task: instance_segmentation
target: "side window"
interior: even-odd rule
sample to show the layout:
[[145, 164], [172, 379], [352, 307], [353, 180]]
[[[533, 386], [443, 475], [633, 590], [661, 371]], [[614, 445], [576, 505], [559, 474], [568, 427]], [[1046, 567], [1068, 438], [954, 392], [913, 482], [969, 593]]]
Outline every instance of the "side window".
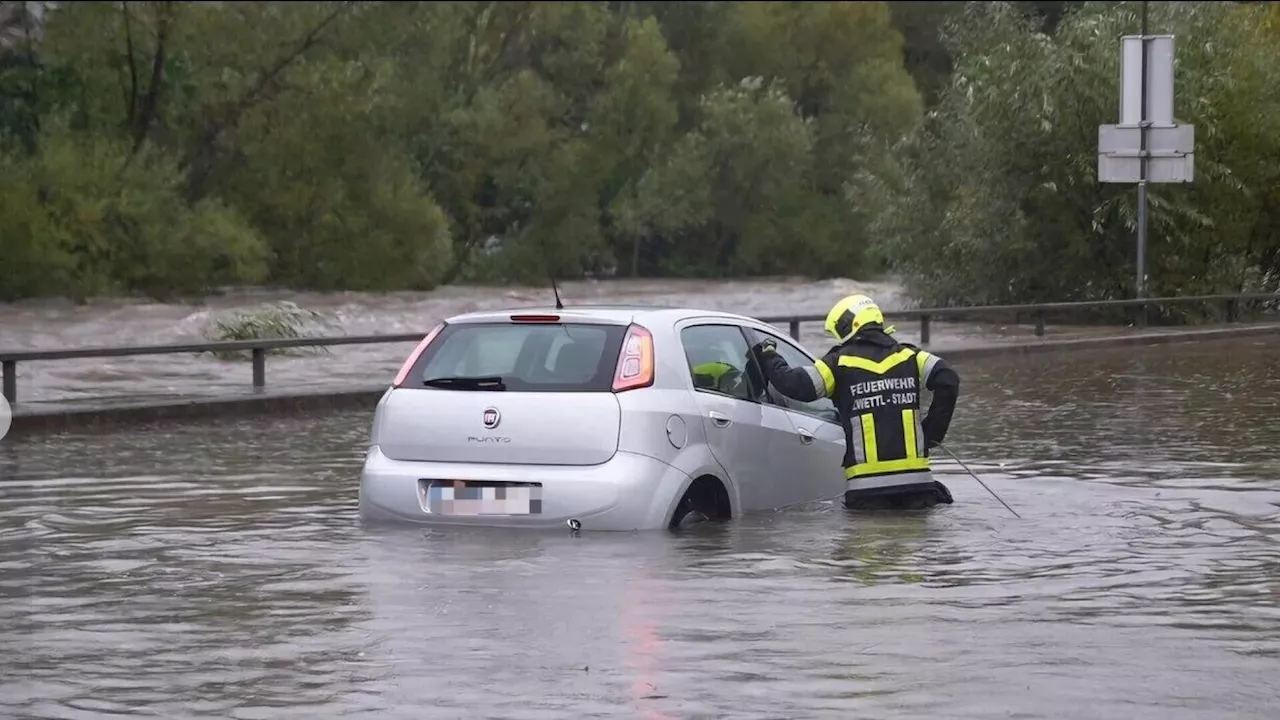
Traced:
[[713, 392], [752, 401], [759, 397], [761, 390], [746, 371], [749, 347], [740, 329], [734, 326], [720, 325], [701, 325], [685, 328], [681, 333], [681, 340], [695, 388], [701, 391]]
[[[823, 398], [810, 402], [802, 402], [784, 396], [771, 386], [767, 393], [770, 401], [784, 406], [793, 411], [820, 418], [833, 423], [839, 422], [834, 403], [829, 399]], [[790, 367], [795, 367], [813, 364], [813, 360], [789, 341], [771, 333], [763, 333], [752, 328], [746, 329], [754, 344], [769, 338], [775, 341], [778, 354], [785, 360]]]

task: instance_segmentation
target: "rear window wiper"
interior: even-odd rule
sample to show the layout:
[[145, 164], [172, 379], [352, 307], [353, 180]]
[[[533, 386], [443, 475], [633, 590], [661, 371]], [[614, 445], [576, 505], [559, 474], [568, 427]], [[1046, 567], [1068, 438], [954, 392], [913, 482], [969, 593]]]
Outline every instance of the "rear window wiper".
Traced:
[[477, 377], [454, 376], [456, 377], [441, 377], [424, 380], [424, 386], [464, 390], [481, 390], [504, 391], [506, 387], [501, 376]]

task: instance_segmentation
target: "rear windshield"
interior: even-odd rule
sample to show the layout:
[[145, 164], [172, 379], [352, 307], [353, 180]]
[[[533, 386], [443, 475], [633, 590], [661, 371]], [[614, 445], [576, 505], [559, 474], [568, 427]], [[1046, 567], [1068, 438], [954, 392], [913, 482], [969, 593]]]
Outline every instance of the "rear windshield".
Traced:
[[599, 392], [611, 390], [618, 356], [626, 327], [615, 325], [576, 324], [552, 324], [466, 323], [447, 325], [419, 359], [406, 381], [405, 387], [428, 388], [427, 382], [444, 378], [500, 377], [507, 391], [524, 392]]

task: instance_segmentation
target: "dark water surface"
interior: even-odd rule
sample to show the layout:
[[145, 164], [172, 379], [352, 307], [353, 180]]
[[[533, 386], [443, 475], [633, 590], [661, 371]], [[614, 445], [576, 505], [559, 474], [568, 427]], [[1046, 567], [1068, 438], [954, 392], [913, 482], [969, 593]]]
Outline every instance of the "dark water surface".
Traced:
[[1024, 517], [1016, 520], [952, 463], [938, 464], [958, 503], [926, 514], [852, 518], [828, 504], [792, 509], [682, 534], [584, 535], [362, 528], [355, 515], [356, 481], [368, 416], [311, 416], [0, 442], [0, 718], [816, 718], [1267, 718], [1280, 717], [1280, 469], [1274, 447], [1280, 434], [1280, 341], [1243, 339], [1238, 342], [966, 363], [964, 391], [950, 446]]

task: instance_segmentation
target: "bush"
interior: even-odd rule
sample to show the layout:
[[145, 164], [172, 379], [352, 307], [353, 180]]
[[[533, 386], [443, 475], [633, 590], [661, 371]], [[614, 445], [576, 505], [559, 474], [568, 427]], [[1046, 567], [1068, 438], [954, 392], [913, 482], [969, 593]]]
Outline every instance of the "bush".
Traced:
[[[284, 301], [263, 307], [257, 312], [236, 312], [228, 317], [214, 319], [205, 329], [204, 336], [213, 341], [236, 341], [270, 339], [284, 339], [323, 336], [327, 334], [336, 334], [337, 324], [320, 312], [302, 308], [292, 302]], [[287, 355], [312, 354], [328, 354], [328, 347], [283, 348], [267, 351]], [[250, 356], [249, 351], [213, 352], [220, 359], [235, 359]], [[333, 332], [313, 332], [316, 330], [328, 330]]]
[[31, 296], [70, 295], [79, 299], [98, 294], [140, 292], [159, 298], [204, 292], [219, 285], [259, 282], [265, 274], [265, 249], [261, 238], [232, 210], [217, 200], [205, 200], [190, 208], [180, 195], [184, 177], [174, 160], [150, 148], [132, 156], [126, 144], [90, 134], [53, 130], [42, 135], [38, 152], [29, 156], [0, 156], [0, 258], [0, 300]]

